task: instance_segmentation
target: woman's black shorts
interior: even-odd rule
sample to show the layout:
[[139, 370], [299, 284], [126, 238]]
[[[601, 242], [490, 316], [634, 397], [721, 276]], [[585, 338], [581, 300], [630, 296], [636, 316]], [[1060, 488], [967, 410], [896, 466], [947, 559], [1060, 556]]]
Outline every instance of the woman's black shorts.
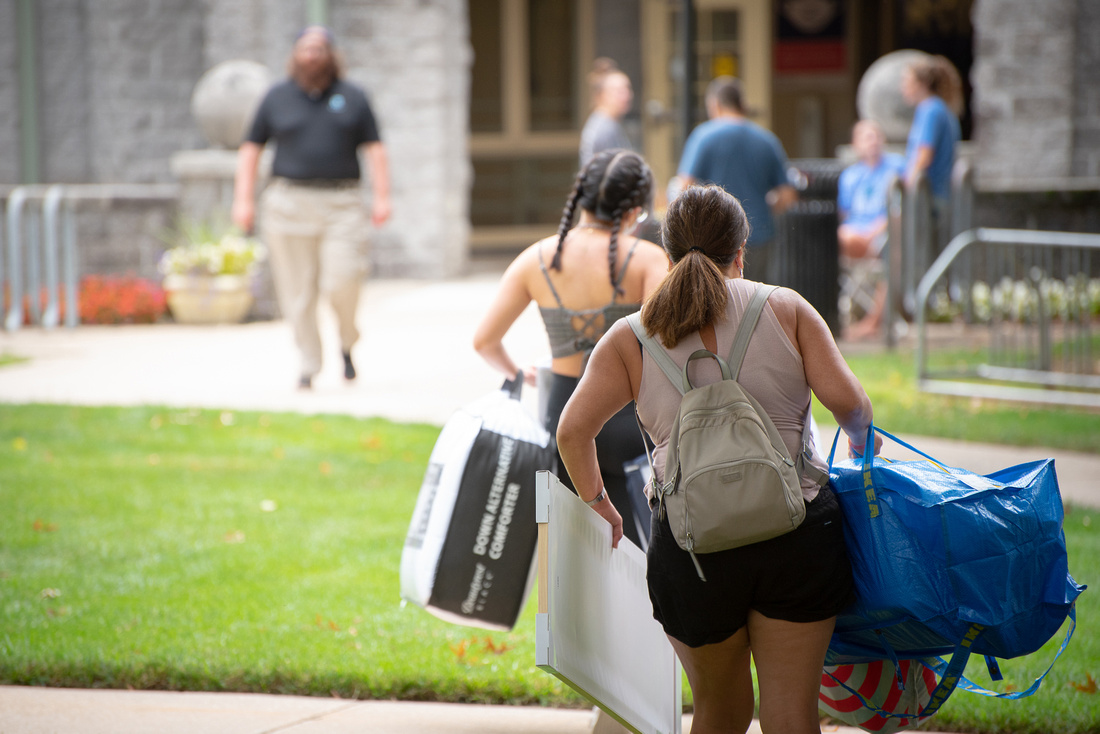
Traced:
[[843, 535], [842, 516], [834, 491], [827, 485], [808, 506], [806, 518], [796, 530], [773, 539], [733, 549], [696, 556], [708, 580], [701, 581], [689, 554], [678, 546], [666, 518], [653, 511], [652, 535], [648, 552], [648, 585], [655, 618], [669, 635], [691, 647], [721, 642], [746, 625], [750, 608], [769, 618], [801, 623], [829, 619], [854, 601], [852, 573]]

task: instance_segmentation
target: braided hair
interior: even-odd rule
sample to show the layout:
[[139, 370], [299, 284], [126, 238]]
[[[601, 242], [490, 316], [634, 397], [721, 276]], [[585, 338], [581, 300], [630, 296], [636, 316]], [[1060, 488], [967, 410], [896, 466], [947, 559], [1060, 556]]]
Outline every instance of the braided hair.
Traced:
[[609, 149], [595, 154], [579, 172], [565, 207], [559, 227], [558, 245], [550, 267], [555, 270], [561, 270], [561, 255], [566, 235], [570, 229], [578, 206], [600, 220], [612, 223], [609, 249], [609, 278], [617, 294], [624, 292], [616, 283], [617, 241], [623, 216], [631, 209], [647, 203], [653, 184], [653, 176], [644, 159], [636, 153], [621, 149]]

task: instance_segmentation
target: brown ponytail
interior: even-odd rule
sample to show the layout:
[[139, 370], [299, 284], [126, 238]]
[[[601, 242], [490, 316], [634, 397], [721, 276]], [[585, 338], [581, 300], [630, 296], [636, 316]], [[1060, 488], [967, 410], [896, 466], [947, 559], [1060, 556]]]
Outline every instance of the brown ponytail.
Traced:
[[675, 347], [682, 339], [709, 324], [714, 324], [724, 318], [728, 295], [725, 284], [725, 272], [741, 251], [749, 233], [747, 218], [738, 200], [717, 186], [694, 186], [685, 190], [669, 205], [663, 227], [663, 243], [673, 267], [656, 291], [645, 301], [641, 312], [642, 322], [648, 334], [657, 336], [667, 348]]

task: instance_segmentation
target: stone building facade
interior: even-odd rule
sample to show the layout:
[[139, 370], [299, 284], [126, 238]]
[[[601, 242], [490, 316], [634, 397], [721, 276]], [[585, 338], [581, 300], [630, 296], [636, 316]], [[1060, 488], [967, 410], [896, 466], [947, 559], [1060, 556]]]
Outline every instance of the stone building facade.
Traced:
[[1100, 184], [1100, 35], [1100, 5], [1093, 0], [1044, 0], [1041, 13], [1030, 0], [979, 0], [975, 6], [974, 24], [977, 61], [972, 79], [976, 112], [979, 181], [983, 188], [996, 190], [1055, 185], [1062, 187], [1094, 187]]
[[[261, 62], [280, 78], [296, 32], [307, 23], [308, 2], [295, 0], [0, 0], [0, 186], [5, 192], [28, 178], [20, 163], [26, 142], [20, 128], [26, 116], [26, 69], [20, 67], [20, 19], [32, 8], [36, 108], [38, 120], [38, 181], [45, 183], [113, 183], [170, 185], [177, 182], [169, 163], [176, 153], [208, 147], [190, 111], [191, 92], [204, 72], [221, 61], [240, 58]], [[436, 277], [457, 273], [465, 264], [470, 173], [466, 144], [469, 53], [466, 10], [464, 0], [328, 0], [328, 21], [346, 58], [349, 78], [368, 90], [390, 158], [394, 214], [389, 223], [373, 234], [372, 263], [376, 274]], [[118, 225], [106, 226], [94, 212], [81, 211], [81, 246], [85, 269], [135, 270], [147, 277], [158, 245], [154, 232], [170, 221], [171, 212], [163, 211], [132, 220], [133, 235], [120, 242], [99, 242]]]
[[1029, 229], [1100, 232], [1100, 73], [1100, 5], [1093, 0], [1046, 0], [1040, 13], [1030, 0], [977, 0], [974, 10], [975, 64], [971, 80], [974, 89], [976, 182], [978, 190], [976, 221], [979, 225]]
[[[472, 59], [469, 0], [0, 0], [0, 197], [25, 180], [27, 105], [37, 112], [38, 178], [41, 182], [154, 185], [169, 192], [181, 182], [171, 163], [179, 151], [197, 151], [209, 147], [190, 111], [190, 94], [204, 71], [229, 59], [253, 59], [281, 77], [294, 34], [307, 22], [311, 8], [323, 6], [348, 62], [349, 77], [369, 91], [392, 162], [393, 219], [374, 234], [373, 266], [379, 276], [437, 277], [456, 274], [465, 267], [469, 255], [472, 171], [479, 159], [469, 131]], [[967, 8], [974, 30], [973, 99], [974, 137], [971, 145], [980, 193], [978, 223], [989, 225], [1100, 230], [1100, 88], [1100, 4], [1093, 0], [1045, 0], [1040, 13], [1032, 0], [945, 0], [936, 7]], [[656, 59], [646, 37], [646, 18], [666, 18], [681, 5], [664, 0], [572, 0], [591, 38], [578, 46], [577, 68], [585, 69], [592, 55], [615, 56], [635, 82], [636, 105], [626, 123], [636, 143], [650, 149], [646, 124], [652, 116], [653, 68], [675, 67], [673, 57]], [[155, 234], [172, 220], [171, 203], [103, 201], [80, 207], [81, 256], [86, 273], [131, 270], [152, 278], [161, 244]], [[763, 36], [770, 0], [709, 0], [696, 6], [740, 8], [744, 38]], [[850, 19], [904, 5], [904, 1], [845, 0]], [[28, 8], [34, 13], [30, 47], [20, 35]], [[755, 82], [764, 101], [778, 92], [763, 82]], [[31, 78], [21, 60], [27, 47], [32, 50]], [[764, 44], [755, 67], [768, 63], [770, 45]], [[542, 138], [531, 137], [532, 154], [541, 154]], [[509, 152], [492, 147], [489, 157]], [[672, 147], [663, 156], [674, 162]]]

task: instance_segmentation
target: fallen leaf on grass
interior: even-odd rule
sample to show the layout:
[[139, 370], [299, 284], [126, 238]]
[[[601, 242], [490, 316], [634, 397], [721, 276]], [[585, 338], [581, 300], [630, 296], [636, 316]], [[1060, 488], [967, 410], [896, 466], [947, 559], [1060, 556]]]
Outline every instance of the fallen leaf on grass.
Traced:
[[47, 523], [37, 518], [34, 522], [32, 527], [35, 532], [55, 532], [58, 528], [57, 524], [53, 523]]
[[326, 628], [332, 631], [337, 632], [341, 631], [341, 627], [333, 620], [329, 619], [327, 620], [320, 614], [315, 615], [314, 625], [321, 630]]
[[464, 659], [469, 647], [469, 640], [462, 640], [456, 645], [449, 645], [450, 649], [457, 659], [461, 661]]
[[327, 476], [331, 474], [332, 470], [331, 464], [327, 461], [322, 461], [319, 466], [320, 474]]
[[513, 648], [505, 642], [503, 642], [496, 644], [492, 638], [487, 635], [484, 639], [485, 647], [491, 652], [496, 655], [500, 655]]
[[1087, 694], [1095, 694], [1098, 689], [1096, 681], [1090, 673], [1087, 674], [1087, 683], [1081, 684], [1070, 680], [1070, 685], [1079, 692]]
[[226, 533], [223, 539], [227, 544], [237, 544], [244, 543], [246, 539], [243, 531], [239, 530], [234, 530]]

